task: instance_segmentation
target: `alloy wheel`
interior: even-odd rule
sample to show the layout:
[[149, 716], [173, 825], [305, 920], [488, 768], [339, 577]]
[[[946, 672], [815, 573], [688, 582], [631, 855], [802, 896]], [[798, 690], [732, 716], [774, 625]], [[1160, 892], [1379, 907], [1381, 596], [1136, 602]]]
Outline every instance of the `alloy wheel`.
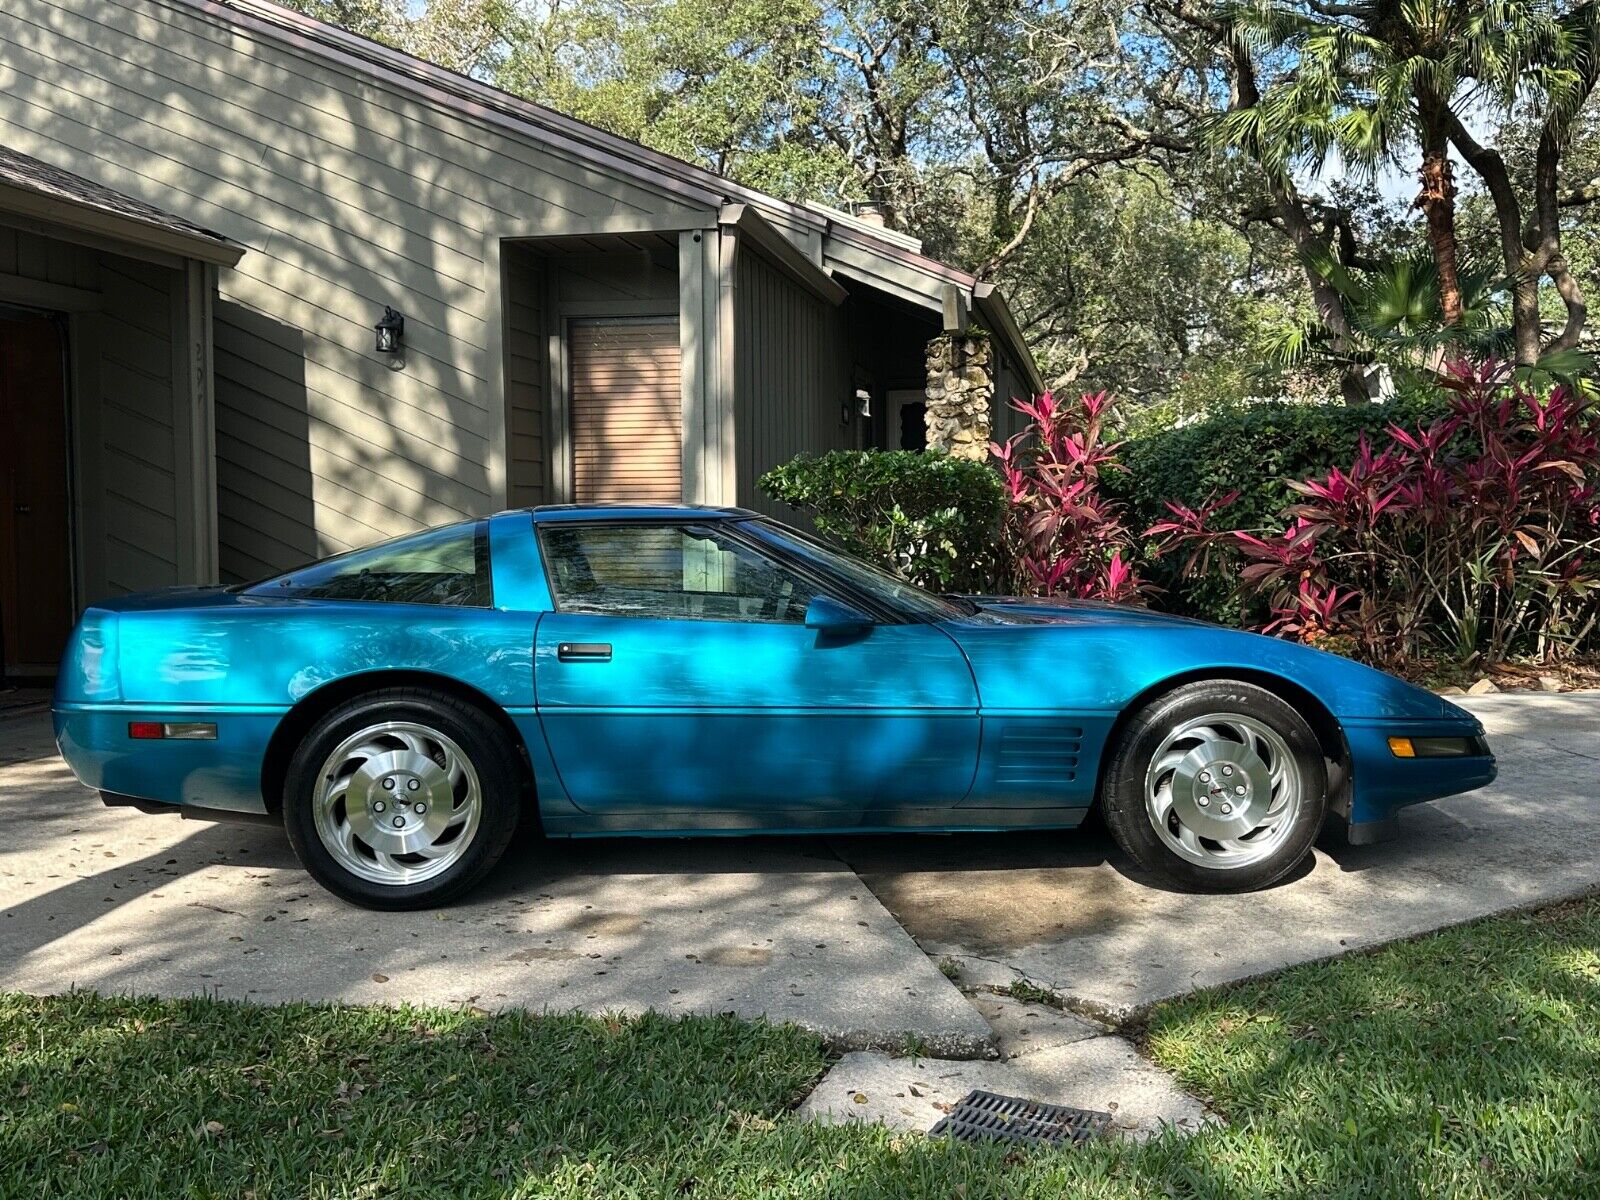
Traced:
[[1169, 849], [1191, 863], [1210, 869], [1232, 869], [1251, 865], [1271, 856], [1289, 836], [1303, 803], [1305, 786], [1300, 767], [1282, 735], [1261, 720], [1240, 713], [1218, 712], [1187, 720], [1164, 739], [1147, 768], [1144, 792], [1147, 814], [1157, 835]]
[[463, 856], [478, 830], [483, 808], [482, 790], [474, 765], [454, 741], [428, 726], [412, 722], [391, 721], [370, 725], [344, 739], [325, 761], [319, 773], [313, 812], [316, 830], [324, 847], [341, 867], [372, 883], [396, 886], [417, 883], [442, 874]]

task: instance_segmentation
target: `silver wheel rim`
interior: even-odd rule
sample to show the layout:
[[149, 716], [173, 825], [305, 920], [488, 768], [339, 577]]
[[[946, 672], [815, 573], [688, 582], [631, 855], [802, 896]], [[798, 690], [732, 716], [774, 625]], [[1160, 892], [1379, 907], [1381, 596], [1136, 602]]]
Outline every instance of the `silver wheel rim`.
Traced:
[[314, 806], [315, 827], [323, 845], [342, 868], [371, 883], [393, 886], [414, 884], [440, 875], [461, 859], [477, 833], [482, 811], [482, 791], [472, 762], [450, 738], [424, 725], [408, 722], [385, 722], [369, 726], [344, 739], [325, 761], [319, 773]]
[[1185, 722], [1166, 737], [1152, 759], [1145, 780], [1146, 809], [1154, 831], [1168, 848], [1190, 863], [1210, 869], [1237, 869], [1271, 858], [1288, 837], [1301, 810], [1305, 790], [1301, 770], [1282, 735], [1256, 718], [1227, 712], [1205, 715]]

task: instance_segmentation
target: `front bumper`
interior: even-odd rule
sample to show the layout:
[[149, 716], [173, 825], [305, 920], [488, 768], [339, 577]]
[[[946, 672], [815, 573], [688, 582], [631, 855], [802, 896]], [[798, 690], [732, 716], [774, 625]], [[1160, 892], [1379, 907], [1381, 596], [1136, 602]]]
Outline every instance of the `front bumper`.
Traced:
[[[1483, 740], [1483, 727], [1475, 720], [1400, 721], [1386, 720], [1345, 720], [1343, 724], [1353, 774], [1344, 815], [1346, 841], [1356, 845], [1382, 840], [1396, 830], [1400, 808], [1474, 790], [1493, 782], [1497, 773], [1496, 760]], [[1397, 757], [1388, 746], [1390, 737], [1472, 739], [1487, 752], [1451, 757]]]

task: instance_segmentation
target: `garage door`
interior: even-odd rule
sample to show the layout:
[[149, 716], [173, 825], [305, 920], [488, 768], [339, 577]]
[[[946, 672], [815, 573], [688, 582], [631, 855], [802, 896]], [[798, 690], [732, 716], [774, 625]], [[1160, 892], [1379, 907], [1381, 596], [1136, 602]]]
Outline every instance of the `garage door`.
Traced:
[[682, 414], [679, 336], [676, 321], [638, 321], [574, 322], [569, 326], [570, 423], [573, 466], [573, 498], [577, 502], [679, 503], [682, 498]]

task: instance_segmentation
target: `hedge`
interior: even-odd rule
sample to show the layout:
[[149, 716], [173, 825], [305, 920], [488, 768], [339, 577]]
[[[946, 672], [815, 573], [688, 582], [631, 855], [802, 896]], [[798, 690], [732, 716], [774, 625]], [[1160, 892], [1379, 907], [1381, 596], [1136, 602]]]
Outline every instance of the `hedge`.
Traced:
[[[1444, 401], [1436, 393], [1398, 397], [1390, 402], [1355, 407], [1271, 402], [1233, 409], [1192, 424], [1152, 434], [1124, 443], [1118, 455], [1126, 470], [1105, 475], [1104, 490], [1128, 506], [1127, 522], [1140, 531], [1170, 516], [1164, 501], [1173, 500], [1193, 506], [1236, 488], [1241, 494], [1222, 519], [1233, 529], [1277, 528], [1282, 511], [1297, 499], [1284, 481], [1309, 478], [1352, 460], [1363, 432], [1378, 446], [1387, 445], [1386, 427], [1392, 423], [1408, 426], [1427, 421], [1444, 412]], [[1157, 604], [1164, 609], [1232, 623], [1242, 614], [1228, 608], [1226, 580], [1181, 578], [1182, 556], [1150, 562], [1145, 574], [1164, 591]]]
[[868, 450], [831, 452], [820, 456], [802, 455], [765, 473], [758, 481], [765, 494], [809, 516], [818, 531], [852, 552], [936, 592], [988, 590], [994, 575], [1000, 523], [1005, 510], [1000, 476], [987, 464], [934, 453]]

